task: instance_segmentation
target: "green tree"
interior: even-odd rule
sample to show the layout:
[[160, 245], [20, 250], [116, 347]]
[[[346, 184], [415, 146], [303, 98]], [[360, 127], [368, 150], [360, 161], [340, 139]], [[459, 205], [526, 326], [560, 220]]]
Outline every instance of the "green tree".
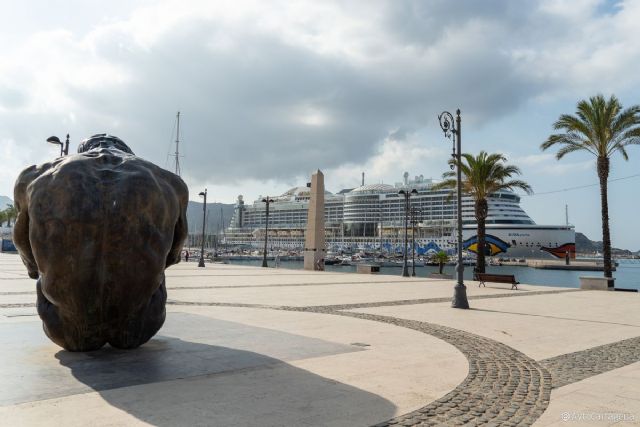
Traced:
[[7, 206], [3, 212], [4, 212], [5, 216], [5, 220], [7, 221], [6, 226], [9, 227], [11, 223], [11, 220], [16, 218], [17, 214], [17, 208], [16, 208], [11, 204], [7, 204]]
[[608, 191], [607, 184], [610, 171], [610, 157], [617, 151], [628, 161], [627, 146], [640, 143], [640, 106], [636, 105], [624, 110], [618, 99], [613, 95], [607, 100], [600, 94], [585, 100], [578, 101], [576, 115], [562, 114], [557, 121], [553, 124], [553, 128], [563, 132], [550, 135], [546, 141], [541, 145], [541, 149], [545, 150], [555, 146], [559, 148], [556, 154], [558, 161], [570, 152], [581, 151], [590, 153], [597, 157], [597, 172], [600, 184], [604, 269], [604, 277], [612, 278], [611, 244], [610, 237], [608, 206]]
[[[499, 153], [489, 154], [482, 151], [476, 156], [466, 153], [461, 154], [462, 190], [463, 194], [471, 196], [474, 201], [474, 212], [477, 223], [477, 270], [481, 273], [485, 273], [486, 220], [488, 213], [488, 197], [500, 190], [513, 190], [517, 188], [531, 194], [532, 190], [529, 184], [521, 180], [510, 180], [512, 176], [522, 174], [517, 166], [505, 165], [506, 157]], [[456, 178], [456, 172], [452, 170], [443, 174], [444, 181], [434, 186], [434, 189], [450, 188], [455, 189], [457, 185]], [[457, 166], [457, 162], [454, 158], [449, 161], [452, 166]]]
[[0, 213], [0, 228], [4, 222], [5, 221], [7, 220], [7, 215], [5, 211], [6, 210], [1, 210]]
[[439, 269], [439, 274], [443, 274], [443, 269], [444, 265], [448, 262], [449, 257], [444, 251], [440, 251], [432, 255], [432, 259], [436, 262], [438, 263]]

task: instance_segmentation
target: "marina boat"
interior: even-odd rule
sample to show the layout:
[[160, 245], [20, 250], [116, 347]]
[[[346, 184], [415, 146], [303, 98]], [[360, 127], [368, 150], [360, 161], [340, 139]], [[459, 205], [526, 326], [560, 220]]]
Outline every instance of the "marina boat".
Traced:
[[[456, 216], [458, 207], [455, 198], [449, 196], [449, 190], [433, 190], [436, 181], [419, 176], [411, 180], [406, 172], [403, 181], [395, 184], [370, 184], [351, 189], [344, 189], [336, 193], [325, 191], [325, 239], [329, 250], [336, 253], [372, 253], [385, 254], [390, 257], [403, 255], [405, 215], [407, 211], [414, 213], [409, 223], [414, 226], [416, 256], [425, 256], [442, 250], [452, 255], [456, 253]], [[485, 254], [492, 257], [563, 258], [568, 254], [575, 259], [575, 230], [571, 225], [539, 225], [520, 207], [520, 197], [513, 192], [502, 190], [490, 195], [488, 199]], [[279, 196], [271, 197], [268, 238], [270, 247], [298, 251], [303, 251], [310, 191], [307, 186], [290, 188]], [[261, 196], [251, 204], [245, 204], [243, 197], [239, 195], [231, 223], [225, 234], [225, 245], [260, 248], [264, 241], [265, 207]], [[474, 204], [470, 197], [462, 196], [463, 250], [470, 253], [478, 253]], [[410, 209], [406, 211], [404, 198], [398, 191], [415, 189], [418, 193], [410, 198]], [[408, 253], [411, 253], [411, 227], [409, 227]], [[341, 261], [351, 263], [361, 260], [361, 258]], [[475, 261], [471, 259], [466, 262], [470, 265]]]

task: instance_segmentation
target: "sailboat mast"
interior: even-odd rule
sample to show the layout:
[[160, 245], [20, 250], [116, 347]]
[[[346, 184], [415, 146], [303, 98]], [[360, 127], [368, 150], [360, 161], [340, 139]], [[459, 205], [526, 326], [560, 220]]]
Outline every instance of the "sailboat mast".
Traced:
[[177, 124], [176, 138], [175, 145], [175, 174], [179, 176], [180, 176], [179, 152], [179, 146], [180, 124], [180, 111], [178, 111], [176, 116]]
[[226, 240], [226, 232], [224, 218], [223, 208], [221, 205], [220, 207], [221, 221], [222, 225], [221, 226], [223, 236]]

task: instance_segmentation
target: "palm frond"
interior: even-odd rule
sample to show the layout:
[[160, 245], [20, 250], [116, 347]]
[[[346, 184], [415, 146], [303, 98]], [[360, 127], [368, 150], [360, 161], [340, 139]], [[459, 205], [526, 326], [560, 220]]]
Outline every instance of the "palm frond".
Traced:
[[567, 154], [577, 151], [584, 150], [586, 149], [582, 146], [574, 145], [565, 145], [561, 149], [560, 148], [556, 154], [556, 158], [559, 160]]
[[[520, 170], [517, 166], [505, 164], [506, 158], [502, 153], [489, 153], [482, 151], [475, 156], [469, 153], [465, 153], [461, 154], [462, 189], [463, 193], [469, 195], [476, 200], [481, 200], [489, 197], [489, 195], [503, 188], [508, 189], [511, 187], [504, 183], [514, 182], [516, 187], [522, 185], [526, 192], [529, 185], [520, 180], [508, 181], [512, 176], [521, 174]], [[448, 182], [439, 183], [435, 188], [450, 188], [456, 185], [456, 181], [452, 179]]]
[[638, 127], [632, 128], [625, 131], [616, 141], [622, 147], [630, 145], [636, 145], [640, 144], [640, 126]]
[[[576, 151], [580, 149], [587, 151], [597, 156], [597, 149], [590, 141], [581, 139], [581, 136], [571, 133], [566, 133], [564, 134], [554, 134], [549, 137], [546, 142], [541, 145], [543, 151], [555, 145], [570, 146], [576, 146]], [[559, 159], [562, 157], [555, 156]]]
[[586, 99], [579, 101], [576, 108], [576, 115], [562, 114], [552, 127], [557, 130], [564, 130], [565, 133], [552, 134], [541, 146], [542, 151], [555, 146], [560, 146], [555, 158], [560, 159], [570, 152], [585, 150], [599, 157], [610, 157], [615, 151], [620, 151], [624, 158], [628, 158], [628, 154], [624, 147], [634, 144], [640, 144], [640, 106], [633, 106], [624, 110], [619, 100], [612, 94], [607, 100], [603, 95], [599, 94]]
[[533, 189], [529, 184], [524, 181], [520, 180], [512, 180], [510, 181], [506, 181], [501, 184], [496, 190], [513, 190], [517, 188], [522, 190], [528, 194], [533, 194]]
[[593, 131], [589, 123], [581, 117], [572, 116], [567, 114], [563, 114], [553, 125], [554, 130], [565, 130], [566, 132], [579, 133], [583, 135], [588, 138], [592, 135]]

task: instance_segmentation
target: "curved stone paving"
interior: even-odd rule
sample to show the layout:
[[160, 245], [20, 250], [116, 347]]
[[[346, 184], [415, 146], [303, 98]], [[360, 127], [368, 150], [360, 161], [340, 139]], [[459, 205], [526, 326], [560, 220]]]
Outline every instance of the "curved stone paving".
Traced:
[[[228, 306], [309, 312], [345, 316], [387, 323], [411, 329], [434, 336], [454, 346], [465, 355], [469, 362], [469, 374], [462, 383], [446, 395], [415, 411], [382, 423], [377, 426], [458, 425], [531, 425], [540, 417], [548, 405], [551, 389], [582, 380], [589, 377], [640, 361], [640, 337], [633, 338], [573, 353], [563, 355], [537, 362], [524, 354], [504, 344], [475, 334], [436, 324], [371, 314], [343, 311], [350, 309], [374, 306], [417, 304], [428, 302], [440, 302], [440, 297], [426, 300], [391, 301], [372, 303], [298, 307], [288, 306], [269, 306], [256, 304], [206, 303], [179, 301], [168, 301], [172, 305]], [[482, 296], [488, 298], [502, 298], [506, 294]], [[542, 291], [530, 294], [556, 293], [556, 291]]]
[[[413, 305], [431, 303], [436, 303], [449, 302], [453, 299], [450, 297], [437, 297], [435, 298], [401, 300], [374, 302], [363, 303], [341, 304], [317, 306], [299, 307], [286, 307], [289, 309], [296, 309], [300, 311], [319, 311], [342, 310], [391, 306], [409, 305]], [[575, 289], [568, 289], [566, 290], [523, 291], [495, 294], [466, 296], [468, 300], [475, 300], [499, 298], [514, 297], [522, 297], [573, 292], [579, 291]]]
[[549, 403], [551, 388], [551, 376], [545, 368], [524, 354], [508, 346], [493, 340], [463, 331], [430, 323], [369, 314], [348, 312], [324, 312], [334, 314], [387, 323], [411, 329], [434, 336], [454, 346], [465, 355], [469, 362], [469, 373], [465, 380], [453, 390], [441, 398], [417, 410], [377, 425], [380, 426], [400, 425], [404, 426], [467, 425], [496, 425], [509, 426], [530, 425], [543, 414]]
[[502, 425], [507, 426], [530, 425], [541, 416], [549, 403], [551, 387], [551, 377], [544, 367], [522, 353], [508, 346], [493, 340], [463, 331], [435, 324], [392, 317], [336, 310], [329, 307], [305, 307], [267, 306], [240, 304], [167, 301], [173, 305], [232, 306], [275, 309], [287, 311], [301, 311], [345, 316], [381, 322], [411, 329], [434, 336], [454, 346], [463, 353], [469, 362], [469, 372], [464, 381], [453, 390], [441, 398], [415, 411], [377, 425], [380, 426], [401, 425], [405, 426], [430, 425]]
[[552, 373], [552, 382], [553, 388], [557, 388], [569, 384], [640, 361], [640, 337], [635, 337], [612, 343], [595, 347], [585, 350], [562, 355], [540, 361], [541, 364]]

